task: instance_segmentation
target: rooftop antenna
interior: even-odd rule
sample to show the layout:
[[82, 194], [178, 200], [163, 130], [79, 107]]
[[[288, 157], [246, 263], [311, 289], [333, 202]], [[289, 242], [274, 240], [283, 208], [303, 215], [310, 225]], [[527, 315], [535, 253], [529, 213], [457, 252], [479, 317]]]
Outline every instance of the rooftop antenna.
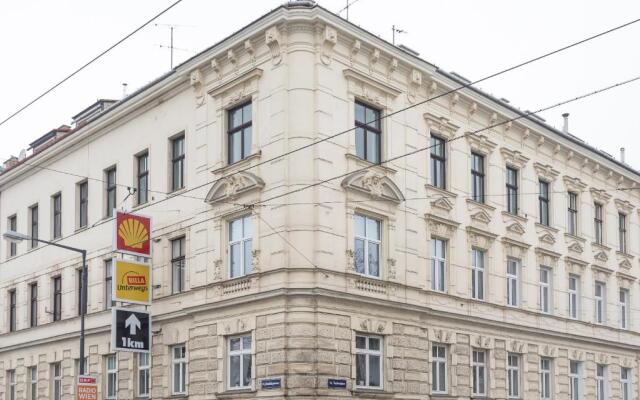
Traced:
[[398, 28], [394, 25], [392, 25], [392, 44], [395, 45], [395, 36], [397, 32], [399, 34], [404, 33], [408, 33], [408, 32], [402, 29]]
[[193, 28], [194, 26], [185, 25], [167, 24], [160, 24], [156, 23], [155, 25], [156, 27], [161, 26], [169, 27], [170, 31], [170, 45], [168, 46], [170, 50], [170, 69], [173, 69], [174, 62], [174, 58], [173, 54], [175, 49], [173, 44], [174, 40], [174, 28], [181, 27], [186, 27]]
[[346, 0], [346, 6], [337, 13], [340, 14], [341, 12], [346, 10], [346, 20], [349, 20], [349, 8], [359, 0]]

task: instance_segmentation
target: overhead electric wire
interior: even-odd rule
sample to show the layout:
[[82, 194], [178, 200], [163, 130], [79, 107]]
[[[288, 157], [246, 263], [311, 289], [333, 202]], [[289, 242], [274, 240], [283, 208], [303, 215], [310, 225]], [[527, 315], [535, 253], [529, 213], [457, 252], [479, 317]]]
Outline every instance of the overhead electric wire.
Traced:
[[0, 122], [0, 127], [4, 124], [39, 100], [58, 87], [90, 65], [102, 57], [110, 51], [148, 25], [156, 19], [183, 1], [184, 0], [177, 0], [169, 6], [158, 13], [128, 34], [90, 60], [78, 68], [61, 80], [46, 90]]

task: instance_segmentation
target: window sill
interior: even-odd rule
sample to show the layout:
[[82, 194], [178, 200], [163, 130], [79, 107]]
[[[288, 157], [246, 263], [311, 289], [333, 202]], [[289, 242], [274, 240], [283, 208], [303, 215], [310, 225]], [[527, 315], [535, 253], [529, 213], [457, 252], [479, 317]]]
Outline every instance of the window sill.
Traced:
[[526, 224], [528, 220], [528, 218], [522, 215], [518, 214], [514, 214], [507, 211], [503, 211], [502, 210], [501, 215], [512, 218], [524, 224]]
[[241, 169], [248, 164], [250, 164], [254, 160], [259, 160], [261, 157], [261, 150], [248, 156], [241, 160], [235, 162], [231, 164], [227, 164], [222, 167], [216, 169], [211, 171], [211, 173], [216, 175], [219, 174], [224, 174], [229, 172], [232, 173], [236, 172], [235, 169]]
[[390, 399], [394, 398], [394, 394], [385, 391], [381, 388], [378, 389], [374, 388], [367, 388], [360, 387], [352, 389], [351, 392], [354, 397], [363, 397], [377, 399]]
[[584, 243], [586, 242], [586, 239], [580, 236], [575, 235], [568, 233], [566, 233], [564, 234], [565, 238], [570, 239], [576, 240], [581, 242]]
[[554, 233], [558, 233], [559, 231], [559, 230], [549, 225], [542, 224], [538, 222], [536, 222], [535, 225], [536, 228], [550, 231]]
[[74, 232], [75, 233], [79, 233], [88, 229], [89, 227], [90, 226], [86, 225], [82, 227], [77, 227]]
[[173, 394], [168, 397], [170, 399], [181, 399], [188, 398], [189, 395], [185, 393], [186, 394]]
[[[168, 193], [166, 198], [170, 198], [174, 197], [179, 196], [184, 193], [187, 192], [187, 188], [185, 187], [182, 188]], [[136, 208], [138, 208], [137, 206]]]
[[628, 259], [633, 260], [634, 258], [634, 256], [628, 253], [624, 252], [622, 252], [618, 250], [617, 252], [616, 250], [616, 255], [622, 257], [624, 257]]
[[476, 201], [470, 198], [466, 199], [466, 201], [468, 204], [477, 206], [482, 208], [488, 211], [494, 211], [496, 208], [485, 203]]
[[251, 387], [246, 389], [228, 389], [223, 392], [216, 393], [216, 399], [239, 399], [246, 398], [247, 395], [256, 395], [257, 391]]
[[386, 173], [394, 174], [398, 171], [392, 168], [379, 163], [374, 163], [365, 159], [361, 158], [354, 154], [350, 153], [346, 153], [345, 156], [348, 160], [352, 160], [356, 162], [359, 166], [364, 167], [377, 168], [381, 170]]
[[603, 244], [597, 243], [598, 242], [593, 242], [592, 241], [591, 246], [600, 250], [606, 251], [610, 251], [611, 249], [611, 248]]
[[443, 196], [443, 197], [452, 198], [456, 198], [458, 194], [448, 191], [448, 190], [437, 187], [430, 184], [425, 184], [425, 188], [426, 188], [428, 192], [433, 191]]

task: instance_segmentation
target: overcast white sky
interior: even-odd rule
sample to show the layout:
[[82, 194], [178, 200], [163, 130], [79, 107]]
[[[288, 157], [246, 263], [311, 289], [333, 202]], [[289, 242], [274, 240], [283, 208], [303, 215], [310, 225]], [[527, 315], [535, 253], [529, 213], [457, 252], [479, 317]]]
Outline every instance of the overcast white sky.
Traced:
[[[473, 81], [525, 60], [615, 26], [640, 17], [640, 2], [616, 0], [539, 0], [535, 2], [504, 0], [481, 1], [477, 0], [359, 0], [350, 8], [350, 20], [387, 40], [391, 40], [391, 25], [395, 24], [409, 33], [398, 35], [396, 41], [419, 51], [422, 57], [448, 71], [455, 71]], [[57, 0], [0, 1], [0, 121], [169, 4], [174, 0]], [[169, 50], [158, 45], [169, 45], [169, 27], [150, 25], [78, 75], [0, 128], [0, 161], [17, 154], [37, 137], [62, 124], [98, 98], [121, 98], [123, 81], [128, 83], [130, 92], [169, 70]], [[498, 97], [504, 97], [522, 109], [536, 109], [640, 74], [640, 22], [624, 29], [531, 65], [482, 83], [480, 87]], [[640, 81], [621, 88], [542, 114], [551, 124], [561, 127], [561, 112], [570, 112], [570, 132], [617, 157], [621, 146], [627, 148], [627, 162], [640, 170]], [[186, 0], [156, 21], [160, 24], [182, 25], [175, 29], [175, 63], [179, 63], [281, 4], [283, 0], [253, 0], [231, 1]], [[319, 4], [334, 12], [343, 8], [347, 0], [320, 0]]]

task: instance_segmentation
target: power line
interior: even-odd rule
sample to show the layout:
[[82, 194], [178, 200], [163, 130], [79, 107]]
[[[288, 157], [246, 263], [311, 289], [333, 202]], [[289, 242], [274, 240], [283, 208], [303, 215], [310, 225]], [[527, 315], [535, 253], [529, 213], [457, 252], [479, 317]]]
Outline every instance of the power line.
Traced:
[[42, 93], [0, 122], [0, 127], [46, 95], [87, 67], [129, 38], [152, 22], [159, 17], [183, 1], [184, 0], [176, 0], [175, 2], [160, 12], [118, 41], [87, 62], [57, 83]]

